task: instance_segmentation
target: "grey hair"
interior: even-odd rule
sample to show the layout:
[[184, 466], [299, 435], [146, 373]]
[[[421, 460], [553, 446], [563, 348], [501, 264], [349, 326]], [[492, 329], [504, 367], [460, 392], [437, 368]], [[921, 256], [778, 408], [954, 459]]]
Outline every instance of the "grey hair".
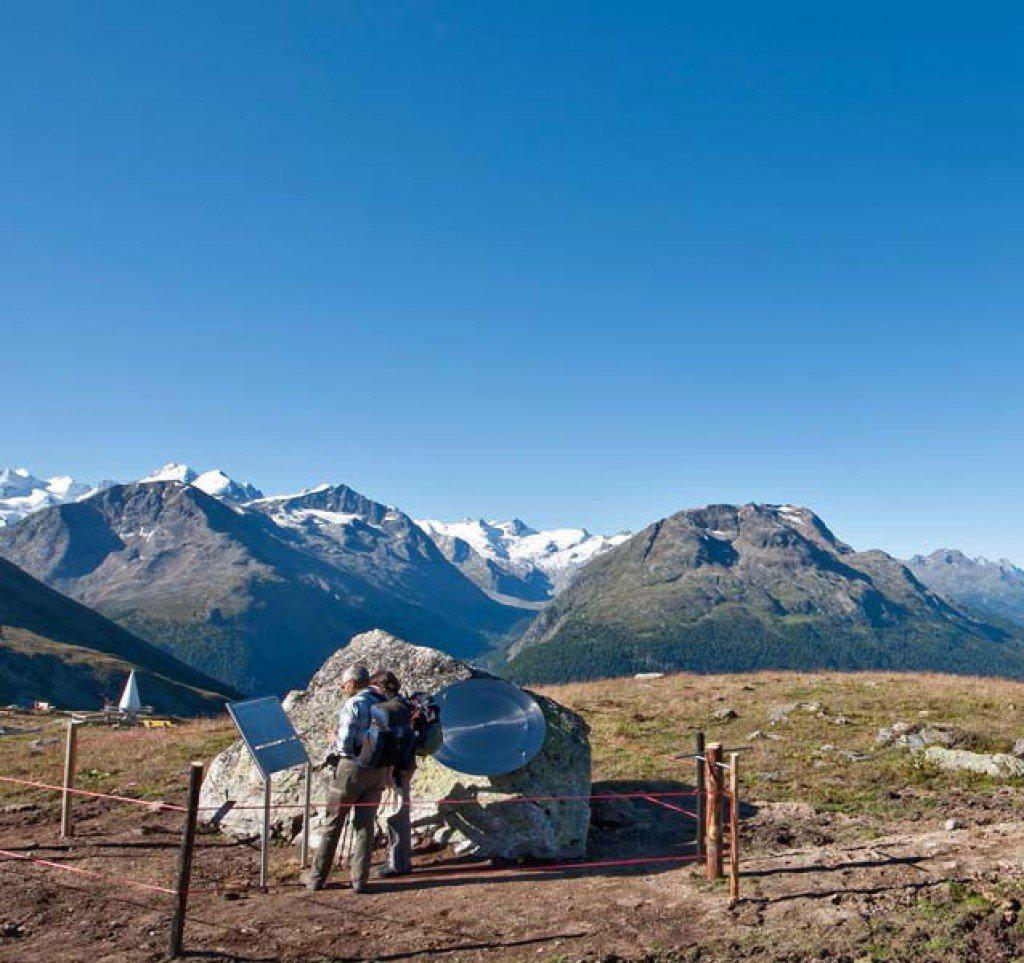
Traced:
[[366, 667], [360, 664], [356, 664], [348, 667], [344, 670], [341, 681], [343, 685], [349, 682], [353, 682], [361, 686], [365, 686], [369, 684], [369, 673]]

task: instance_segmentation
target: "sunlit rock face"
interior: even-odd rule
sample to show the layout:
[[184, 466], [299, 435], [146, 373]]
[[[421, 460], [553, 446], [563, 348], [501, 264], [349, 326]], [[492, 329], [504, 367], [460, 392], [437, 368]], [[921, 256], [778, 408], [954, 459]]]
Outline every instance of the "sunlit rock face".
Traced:
[[[413, 782], [413, 832], [453, 846], [458, 853], [497, 858], [561, 858], [584, 855], [591, 810], [586, 799], [511, 803], [513, 797], [587, 796], [591, 788], [591, 766], [587, 724], [576, 713], [545, 697], [535, 696], [548, 724], [543, 749], [527, 766], [502, 776], [472, 776], [459, 773], [429, 758], [421, 760]], [[342, 701], [341, 676], [349, 665], [362, 664], [370, 670], [387, 669], [397, 673], [405, 692], [435, 693], [454, 682], [487, 674], [436, 649], [412, 645], [383, 631], [375, 630], [357, 636], [328, 659], [304, 690], [291, 692], [284, 701], [285, 710], [303, 741], [314, 766], [323, 762], [332, 742]], [[237, 742], [214, 759], [203, 784], [202, 804], [221, 831], [237, 836], [255, 836], [261, 831], [263, 789], [261, 776], [241, 742]], [[272, 794], [272, 833], [297, 843], [301, 838], [303, 786], [301, 768], [274, 775]], [[320, 769], [314, 773], [313, 802], [326, 800], [329, 774]], [[318, 841], [324, 815], [323, 806], [315, 808], [310, 837], [313, 846]], [[461, 801], [435, 805], [438, 799]]]

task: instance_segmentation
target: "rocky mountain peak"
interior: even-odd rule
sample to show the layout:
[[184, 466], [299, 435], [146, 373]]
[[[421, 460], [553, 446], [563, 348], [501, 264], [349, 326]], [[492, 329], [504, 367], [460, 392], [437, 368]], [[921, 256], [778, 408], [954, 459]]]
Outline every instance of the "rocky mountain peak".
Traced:
[[234, 480], [220, 468], [200, 472], [185, 463], [179, 462], [169, 462], [139, 480], [143, 484], [162, 482], [174, 482], [186, 485], [191, 485], [222, 501], [234, 504], [240, 504], [263, 497], [263, 493], [252, 484]]
[[323, 484], [292, 494], [264, 497], [251, 502], [248, 507], [264, 512], [280, 524], [292, 526], [297, 522], [305, 522], [321, 526], [344, 526], [358, 520], [374, 526], [388, 525], [415, 528], [412, 520], [395, 508], [379, 503], [344, 484]]
[[909, 562], [918, 565], [928, 565], [926, 564], [961, 566], [967, 566], [979, 563], [981, 559], [972, 559], [959, 549], [939, 548], [927, 555], [917, 554]]
[[191, 483], [195, 487], [220, 500], [239, 504], [262, 498], [263, 494], [260, 490], [250, 483], [240, 483], [231, 478], [222, 469], [215, 469], [197, 475]]
[[537, 530], [528, 525], [519, 518], [514, 518], [509, 521], [491, 523], [493, 527], [501, 531], [508, 537], [523, 537], [537, 534]]

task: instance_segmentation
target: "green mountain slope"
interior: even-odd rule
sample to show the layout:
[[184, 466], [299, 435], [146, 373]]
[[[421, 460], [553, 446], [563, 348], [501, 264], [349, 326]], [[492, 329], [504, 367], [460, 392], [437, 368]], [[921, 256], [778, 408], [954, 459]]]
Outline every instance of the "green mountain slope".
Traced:
[[159, 711], [186, 715], [218, 712], [226, 700], [239, 696], [236, 692], [176, 660], [84, 606], [52, 590], [6, 560], [0, 559], [0, 703], [43, 699], [65, 708], [101, 708], [105, 699], [116, 699], [131, 669], [138, 669], [138, 681], [143, 700]]
[[564, 681], [654, 670], [735, 671], [766, 668], [931, 670], [1024, 678], [1024, 647], [1015, 635], [971, 617], [923, 586], [905, 566], [881, 551], [857, 552], [838, 540], [813, 512], [785, 505], [719, 505], [684, 511], [656, 523], [585, 567], [571, 586], [542, 613], [510, 651], [509, 672], [528, 681]]

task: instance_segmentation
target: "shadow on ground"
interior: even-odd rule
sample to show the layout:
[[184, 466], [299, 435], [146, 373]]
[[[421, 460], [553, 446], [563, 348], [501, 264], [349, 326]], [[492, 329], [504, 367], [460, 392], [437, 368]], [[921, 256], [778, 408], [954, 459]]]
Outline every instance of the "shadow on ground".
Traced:
[[[397, 892], [481, 883], [533, 883], [584, 876], [641, 876], [676, 870], [696, 861], [697, 804], [692, 785], [672, 780], [608, 780], [595, 783], [592, 790], [591, 825], [586, 856], [578, 859], [538, 860], [499, 863], [472, 858], [431, 857], [416, 860], [416, 870], [410, 876], [375, 884], [378, 892]], [[741, 803], [740, 819], [748, 818], [756, 813], [756, 807]]]

